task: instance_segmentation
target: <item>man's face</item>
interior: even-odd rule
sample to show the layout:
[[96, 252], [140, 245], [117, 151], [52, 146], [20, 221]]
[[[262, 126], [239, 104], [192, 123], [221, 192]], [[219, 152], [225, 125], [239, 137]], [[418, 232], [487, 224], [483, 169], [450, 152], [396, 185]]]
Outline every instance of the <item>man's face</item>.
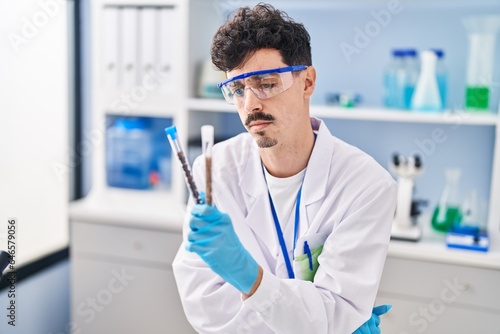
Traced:
[[[266, 148], [293, 143], [292, 139], [297, 137], [305, 124], [309, 124], [309, 98], [314, 88], [314, 80], [311, 80], [309, 70], [315, 71], [312, 67], [302, 71], [294, 73], [291, 85], [286, 91], [266, 99], [259, 99], [256, 94], [249, 87], [260, 84], [250, 81], [241, 81], [248, 87], [241, 90], [242, 98], [234, 99], [240, 118], [247, 131], [254, 137], [259, 147]], [[228, 72], [228, 79], [245, 73], [290, 66], [284, 63], [278, 50], [272, 49], [262, 49], [255, 52], [246, 62], [243, 66]], [[276, 83], [272, 78], [262, 82], [267, 88]], [[291, 71], [287, 75], [292, 76]]]

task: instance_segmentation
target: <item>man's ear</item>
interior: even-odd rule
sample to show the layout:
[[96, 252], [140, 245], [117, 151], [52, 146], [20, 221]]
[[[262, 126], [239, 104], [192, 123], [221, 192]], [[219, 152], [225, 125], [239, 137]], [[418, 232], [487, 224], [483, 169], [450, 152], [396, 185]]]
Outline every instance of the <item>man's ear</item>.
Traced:
[[304, 85], [304, 95], [306, 98], [310, 98], [314, 91], [315, 87], [316, 75], [316, 71], [314, 67], [313, 66], [309, 66], [306, 70], [304, 70], [305, 74]]

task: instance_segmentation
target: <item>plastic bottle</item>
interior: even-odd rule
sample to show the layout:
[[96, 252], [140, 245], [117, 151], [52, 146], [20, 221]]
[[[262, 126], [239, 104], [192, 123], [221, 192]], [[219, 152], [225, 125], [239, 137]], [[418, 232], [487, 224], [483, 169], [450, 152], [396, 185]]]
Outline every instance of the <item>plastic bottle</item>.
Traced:
[[403, 59], [404, 57], [404, 51], [399, 49], [393, 49], [391, 53], [392, 57], [384, 72], [384, 106], [388, 108], [404, 108], [404, 101], [403, 86], [405, 78], [405, 72]]
[[440, 49], [432, 49], [437, 56], [436, 67], [436, 78], [440, 95], [441, 97], [442, 108], [445, 109], [447, 105], [447, 91], [448, 75], [447, 70], [444, 59], [444, 51]]
[[142, 118], [124, 118], [116, 121], [115, 124], [108, 129], [106, 135], [106, 158], [107, 182], [109, 186], [126, 188], [141, 189], [146, 189], [150, 187], [150, 183], [149, 179], [153, 152], [151, 133], [149, 131], [149, 124], [147, 120]]
[[419, 77], [420, 69], [417, 51], [414, 49], [408, 49], [404, 50], [404, 60], [405, 75], [404, 82], [404, 109], [411, 109], [411, 102], [417, 82]]
[[421, 52], [421, 68], [420, 73], [411, 102], [411, 109], [418, 111], [438, 111], [442, 110], [442, 104], [436, 77], [436, 65], [437, 57], [433, 51], [427, 50]]
[[446, 232], [448, 231], [461, 222], [461, 214], [458, 190], [458, 186], [461, 175], [461, 169], [447, 169], [445, 172], [446, 183], [439, 202], [434, 211], [431, 223], [434, 229], [441, 232]]

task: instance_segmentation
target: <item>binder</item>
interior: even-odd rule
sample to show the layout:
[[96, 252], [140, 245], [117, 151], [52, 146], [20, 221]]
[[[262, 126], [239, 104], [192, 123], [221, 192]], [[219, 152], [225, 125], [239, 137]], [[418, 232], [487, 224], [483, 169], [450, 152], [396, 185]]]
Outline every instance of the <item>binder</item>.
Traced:
[[159, 47], [158, 72], [161, 82], [161, 91], [170, 91], [174, 88], [173, 81], [175, 68], [174, 65], [174, 60], [176, 29], [175, 30], [176, 22], [176, 17], [174, 8], [170, 7], [166, 7], [159, 9], [159, 30], [158, 41], [157, 43]]
[[138, 7], [122, 7], [121, 11], [120, 30], [121, 64], [119, 67], [120, 71], [119, 76], [121, 80], [121, 89], [127, 91], [132, 90], [138, 83], [138, 47]]
[[103, 12], [104, 24], [103, 46], [104, 50], [104, 66], [103, 70], [104, 74], [104, 86], [108, 89], [116, 89], [118, 85], [118, 60], [119, 38], [118, 34], [119, 14], [118, 7], [105, 7]]
[[153, 7], [145, 7], [139, 10], [139, 34], [140, 38], [139, 57], [139, 83], [147, 89], [151, 89], [154, 87], [151, 83], [153, 82], [152, 78], [157, 67], [156, 60], [156, 55], [157, 53], [156, 48], [159, 43], [156, 42], [156, 36], [158, 31], [156, 28], [158, 10]]

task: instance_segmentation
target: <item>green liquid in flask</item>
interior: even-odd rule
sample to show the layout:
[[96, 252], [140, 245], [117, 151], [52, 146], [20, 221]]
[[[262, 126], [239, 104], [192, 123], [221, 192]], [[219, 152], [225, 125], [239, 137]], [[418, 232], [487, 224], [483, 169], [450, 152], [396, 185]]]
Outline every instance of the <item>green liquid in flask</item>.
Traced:
[[481, 86], [468, 86], [466, 89], [466, 108], [468, 109], [487, 110], [489, 102], [489, 88]]
[[444, 216], [439, 214], [441, 209], [438, 205], [433, 213], [432, 222], [432, 227], [436, 230], [442, 232], [446, 232], [452, 229], [455, 225], [455, 224], [459, 223], [461, 219], [461, 215], [459, 207], [449, 207], [443, 208], [447, 211]]

